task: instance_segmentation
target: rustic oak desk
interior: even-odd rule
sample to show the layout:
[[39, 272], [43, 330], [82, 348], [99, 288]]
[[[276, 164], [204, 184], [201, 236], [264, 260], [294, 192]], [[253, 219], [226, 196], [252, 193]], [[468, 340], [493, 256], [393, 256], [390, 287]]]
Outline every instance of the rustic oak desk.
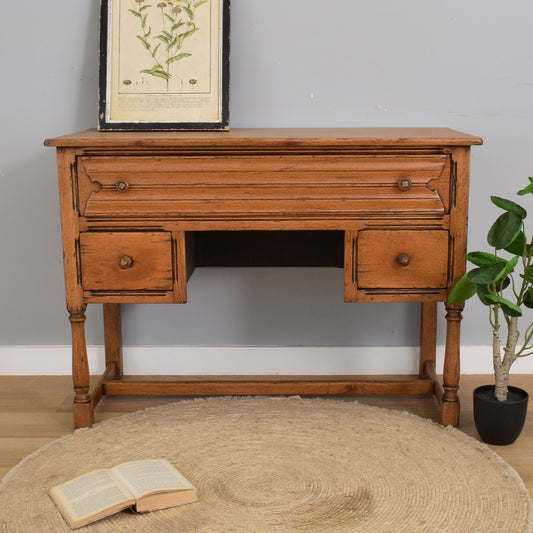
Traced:
[[[443, 128], [372, 129], [312, 129], [240, 130], [200, 133], [100, 133], [92, 130], [47, 140], [45, 145], [57, 147], [66, 297], [72, 330], [75, 427], [90, 426], [94, 420], [94, 409], [103, 394], [198, 395], [231, 394], [435, 394], [441, 408], [441, 423], [458, 425], [459, 339], [462, 306], [447, 305], [447, 328], [443, 383], [435, 373], [437, 302], [446, 302], [448, 290], [465, 271], [470, 146], [482, 144], [479, 138]], [[384, 380], [352, 376], [280, 378], [250, 376], [237, 379], [189, 377], [171, 380], [123, 377], [120, 303], [185, 303], [188, 279], [197, 265], [252, 265], [337, 266], [344, 268], [344, 296], [346, 302], [421, 302], [420, 376]], [[106, 358], [106, 369], [97, 386], [90, 390], [85, 334], [85, 312], [87, 303], [103, 303]]]

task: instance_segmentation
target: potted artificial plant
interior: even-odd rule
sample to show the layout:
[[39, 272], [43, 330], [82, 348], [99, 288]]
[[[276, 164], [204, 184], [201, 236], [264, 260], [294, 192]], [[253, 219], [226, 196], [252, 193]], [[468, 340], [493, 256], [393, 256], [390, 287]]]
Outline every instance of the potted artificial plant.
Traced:
[[[465, 258], [476, 267], [465, 274], [455, 285], [449, 296], [448, 303], [460, 303], [475, 295], [488, 308], [490, 325], [492, 329], [492, 350], [495, 384], [478, 387], [474, 392], [474, 415], [476, 427], [481, 438], [487, 443], [502, 445], [514, 442], [522, 430], [527, 410], [528, 394], [521, 389], [509, 386], [510, 368], [517, 358], [533, 354], [533, 321], [529, 323], [521, 336], [518, 327], [524, 308], [533, 308], [533, 239], [525, 234], [524, 221], [527, 215], [526, 210], [515, 202], [491, 195], [491, 201], [504, 211], [491, 226], [487, 236], [488, 244], [493, 248], [492, 252], [470, 252]], [[529, 177], [530, 184], [518, 192], [518, 196], [533, 193], [533, 178]]]

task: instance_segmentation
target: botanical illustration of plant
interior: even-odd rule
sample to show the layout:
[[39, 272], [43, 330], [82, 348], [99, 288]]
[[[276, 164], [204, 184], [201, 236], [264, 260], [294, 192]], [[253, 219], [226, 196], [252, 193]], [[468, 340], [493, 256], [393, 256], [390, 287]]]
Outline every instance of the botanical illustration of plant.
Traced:
[[[141, 73], [166, 80], [166, 90], [169, 91], [169, 80], [174, 76], [181, 79], [175, 72], [176, 63], [193, 55], [183, 50], [184, 41], [201, 29], [194, 22], [196, 11], [201, 5], [205, 4], [210, 0], [182, 0], [162, 1], [155, 4], [150, 4], [145, 0], [132, 0], [134, 7], [128, 11], [139, 20], [141, 34], [136, 36], [141, 45], [147, 52], [152, 60], [151, 65], [147, 68], [140, 70]], [[196, 80], [190, 80], [191, 84]]]

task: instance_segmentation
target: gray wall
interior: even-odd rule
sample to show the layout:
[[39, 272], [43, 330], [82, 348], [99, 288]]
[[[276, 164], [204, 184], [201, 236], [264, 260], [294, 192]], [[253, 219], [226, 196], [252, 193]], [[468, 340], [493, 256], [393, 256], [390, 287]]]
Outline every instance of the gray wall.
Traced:
[[[531, 126], [533, 103], [533, 49], [531, 43], [532, 3], [528, 0], [489, 1], [383, 0], [232, 0], [231, 126], [236, 127], [387, 126], [446, 126], [484, 137], [485, 145], [473, 149], [471, 199], [470, 248], [483, 246], [487, 223], [498, 211], [489, 204], [489, 193], [511, 197], [533, 173], [533, 130]], [[42, 2], [5, 2], [1, 40], [2, 78], [0, 184], [0, 345], [68, 344], [70, 340], [64, 303], [56, 175], [54, 150], [42, 147], [42, 139], [95, 126], [97, 98], [98, 2], [94, 0], [57, 0]], [[412, 345], [417, 343], [418, 306], [409, 304], [343, 304], [341, 271], [333, 269], [290, 270], [200, 269], [189, 283], [189, 304], [182, 306], [129, 306], [124, 313], [127, 344], [164, 344]], [[465, 313], [464, 344], [488, 344], [484, 309], [472, 302]], [[88, 343], [102, 343], [99, 307], [89, 310]]]

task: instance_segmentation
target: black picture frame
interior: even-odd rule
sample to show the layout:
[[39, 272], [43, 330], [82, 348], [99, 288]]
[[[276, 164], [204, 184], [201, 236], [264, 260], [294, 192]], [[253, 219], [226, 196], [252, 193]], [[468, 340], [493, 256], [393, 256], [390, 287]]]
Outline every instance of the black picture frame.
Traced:
[[[230, 0], [173, 0], [162, 2], [143, 0], [101, 0], [100, 25], [100, 45], [98, 127], [99, 131], [135, 131], [228, 130], [229, 123]], [[176, 64], [185, 66], [194, 75], [187, 80], [172, 71]], [[135, 75], [123, 80], [122, 72], [130, 72]], [[187, 48], [188, 42], [194, 42], [197, 48]], [[147, 64], [145, 69], [138, 68], [142, 60]], [[198, 12], [202, 17], [202, 26], [198, 22]]]

